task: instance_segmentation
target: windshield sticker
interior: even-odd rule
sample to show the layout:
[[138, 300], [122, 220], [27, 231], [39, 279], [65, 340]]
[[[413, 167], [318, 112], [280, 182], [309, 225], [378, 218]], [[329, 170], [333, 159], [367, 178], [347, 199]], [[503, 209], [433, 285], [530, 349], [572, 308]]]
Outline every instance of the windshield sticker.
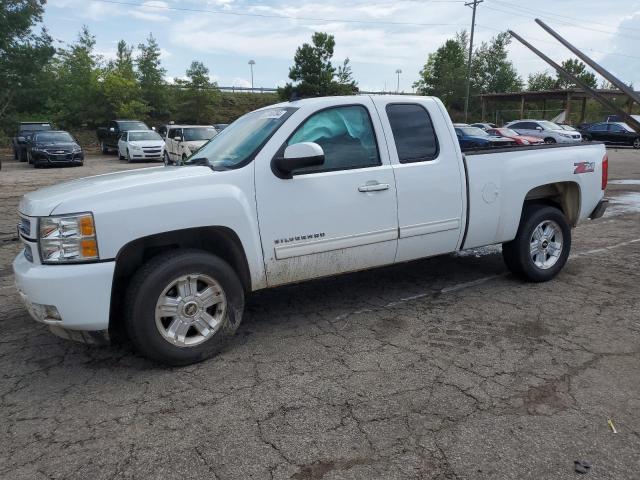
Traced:
[[268, 110], [263, 113], [260, 117], [260, 119], [278, 119], [282, 117], [287, 111], [283, 109], [274, 109], [272, 110]]

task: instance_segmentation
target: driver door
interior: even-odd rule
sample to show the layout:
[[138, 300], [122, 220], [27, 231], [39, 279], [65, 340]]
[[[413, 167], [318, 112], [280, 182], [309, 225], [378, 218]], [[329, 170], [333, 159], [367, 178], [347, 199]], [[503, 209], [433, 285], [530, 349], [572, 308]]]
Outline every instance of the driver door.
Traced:
[[370, 98], [363, 97], [356, 99], [345, 99], [345, 104], [314, 111], [310, 108], [296, 112], [296, 118], [305, 115], [301, 123], [289, 119], [297, 128], [276, 142], [282, 142], [276, 155], [281, 154], [286, 146], [304, 142], [314, 142], [322, 147], [325, 155], [323, 165], [294, 170], [290, 179], [279, 178], [271, 169], [271, 157], [257, 159], [255, 181], [259, 224], [268, 285], [272, 286], [393, 263], [397, 247], [398, 229], [396, 192], [394, 176], [385, 145], [379, 145], [377, 139], [383, 139], [384, 135]]

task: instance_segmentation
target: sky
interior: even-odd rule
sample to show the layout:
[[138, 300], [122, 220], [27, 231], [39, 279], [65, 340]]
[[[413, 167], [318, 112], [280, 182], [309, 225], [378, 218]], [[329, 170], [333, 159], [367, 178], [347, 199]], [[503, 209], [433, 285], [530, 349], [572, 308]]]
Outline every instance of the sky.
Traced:
[[[273, 87], [285, 85], [297, 46], [309, 41], [314, 31], [323, 31], [335, 35], [334, 66], [348, 57], [360, 89], [367, 91], [395, 91], [398, 78], [396, 70], [400, 69], [399, 82], [401, 91], [410, 92], [428, 55], [459, 31], [470, 28], [472, 11], [463, 0], [323, 0], [319, 1], [297, 0], [255, 1], [245, 0], [48, 0], [45, 9], [44, 24], [59, 46], [72, 43], [84, 24], [96, 36], [96, 51], [107, 60], [114, 57], [117, 43], [121, 39], [132, 45], [142, 43], [151, 32], [159, 43], [168, 78], [183, 77], [192, 60], [202, 61], [209, 69], [212, 78], [221, 86], [251, 86], [249, 59], [254, 61], [254, 87]], [[606, 8], [607, 0], [539, 0], [535, 2], [512, 0], [485, 0], [477, 8], [475, 44], [487, 41], [501, 31], [512, 29], [558, 62], [571, 57], [570, 53], [533, 21], [540, 18], [621, 79], [640, 88], [640, 0], [616, 0], [614, 8]], [[552, 69], [527, 49], [514, 40], [509, 49], [509, 55], [524, 81], [530, 73]]]

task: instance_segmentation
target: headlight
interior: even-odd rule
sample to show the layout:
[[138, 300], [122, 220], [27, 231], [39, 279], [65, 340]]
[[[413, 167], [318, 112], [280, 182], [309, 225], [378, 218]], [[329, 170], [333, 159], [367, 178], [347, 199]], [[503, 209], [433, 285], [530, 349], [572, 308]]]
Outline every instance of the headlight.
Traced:
[[132, 150], [136, 151], [140, 151], [143, 149], [139, 146], [135, 145], [130, 145], [131, 149]]
[[32, 151], [40, 152], [44, 152], [45, 150], [44, 146], [40, 145], [36, 145], [32, 146]]
[[89, 213], [40, 218], [38, 238], [42, 263], [50, 264], [95, 261], [99, 258], [93, 214]]
[[523, 145], [530, 145], [530, 142], [527, 140], [523, 139], [522, 142]]
[[572, 138], [571, 134], [561, 133], [558, 134], [561, 136], [567, 138]]
[[74, 146], [73, 149], [73, 153], [78, 153], [82, 151], [82, 148], [79, 146]]

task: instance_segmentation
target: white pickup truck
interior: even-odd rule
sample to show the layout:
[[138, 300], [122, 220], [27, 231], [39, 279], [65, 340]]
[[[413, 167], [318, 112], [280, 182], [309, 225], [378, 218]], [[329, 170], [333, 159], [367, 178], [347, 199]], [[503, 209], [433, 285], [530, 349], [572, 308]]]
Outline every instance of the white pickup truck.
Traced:
[[248, 113], [229, 126], [181, 166], [158, 167], [101, 175], [59, 184], [25, 195], [19, 206], [19, 234], [25, 247], [13, 263], [16, 285], [32, 316], [63, 337], [89, 341], [103, 340], [124, 331], [140, 353], [173, 366], [195, 362], [213, 355], [237, 329], [243, 314], [245, 295], [260, 289], [443, 254], [479, 246], [502, 243], [506, 266], [518, 276], [529, 281], [549, 281], [563, 268], [571, 248], [571, 226], [604, 213], [608, 162], [604, 146], [594, 143], [498, 148], [461, 154], [453, 126], [442, 103], [436, 98], [400, 96], [352, 96], [309, 99], [279, 104]]

